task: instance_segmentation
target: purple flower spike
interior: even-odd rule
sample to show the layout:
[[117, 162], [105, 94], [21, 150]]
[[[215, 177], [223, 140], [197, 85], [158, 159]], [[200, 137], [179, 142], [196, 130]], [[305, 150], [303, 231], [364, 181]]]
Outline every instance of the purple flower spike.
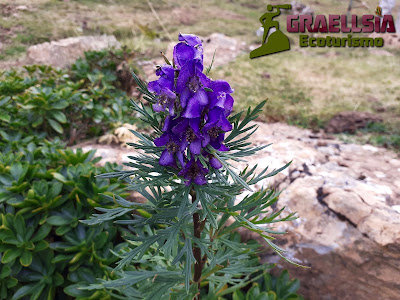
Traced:
[[[160, 79], [148, 83], [148, 90], [155, 94], [156, 103], [153, 103], [153, 108], [156, 113], [165, 111], [165, 118], [161, 136], [154, 140], [156, 147], [164, 147], [158, 163], [163, 166], [169, 166], [180, 169], [178, 175], [184, 177], [186, 185], [194, 184], [203, 185], [207, 183], [208, 168], [221, 169], [223, 164], [207, 149], [208, 145], [219, 151], [228, 151], [229, 149], [224, 145], [225, 133], [232, 130], [232, 126], [227, 118], [232, 111], [234, 100], [231, 95], [234, 91], [226, 81], [220, 80], [210, 80], [203, 72], [203, 50], [200, 38], [194, 35], [186, 34], [179, 34], [179, 42], [174, 48], [174, 66], [164, 65], [158, 68], [156, 73]], [[208, 167], [203, 166], [197, 156], [203, 156]]]
[[193, 159], [188, 162], [178, 174], [179, 176], [183, 176], [185, 180], [185, 185], [188, 186], [193, 182], [199, 185], [203, 185], [207, 183], [207, 179], [205, 178], [205, 174], [207, 174], [209, 170], [203, 167], [201, 163], [198, 161], [195, 162]]

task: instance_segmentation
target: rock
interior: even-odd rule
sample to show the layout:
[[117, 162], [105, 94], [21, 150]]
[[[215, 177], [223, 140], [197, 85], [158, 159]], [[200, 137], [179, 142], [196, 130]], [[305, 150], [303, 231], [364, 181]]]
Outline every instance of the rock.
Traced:
[[[292, 276], [301, 279], [301, 293], [309, 300], [322, 300], [339, 299], [343, 300], [366, 299], [397, 300], [400, 293], [400, 192], [400, 159], [396, 154], [386, 149], [365, 145], [346, 144], [322, 133], [315, 134], [311, 131], [279, 123], [269, 124], [257, 123], [259, 127], [252, 139], [254, 145], [273, 144], [248, 159], [247, 163], [236, 164], [239, 170], [248, 165], [252, 166], [258, 164], [257, 172], [269, 165], [271, 170], [282, 166], [293, 159], [292, 164], [277, 176], [265, 180], [256, 186], [256, 190], [266, 186], [276, 187], [282, 191], [275, 211], [286, 205], [285, 213], [298, 212], [299, 219], [281, 224], [276, 229], [286, 231], [285, 235], [275, 237], [277, 245], [287, 250], [286, 256], [296, 262], [311, 268], [299, 268], [282, 260], [267, 247], [261, 257], [263, 262], [277, 263], [279, 268], [289, 269]], [[99, 163], [114, 161], [119, 163], [128, 161], [128, 155], [138, 155], [134, 150], [102, 145], [84, 145], [84, 149], [99, 149], [103, 159]], [[250, 232], [241, 230], [244, 236], [255, 238]]]
[[42, 64], [51, 65], [57, 67], [64, 67], [73, 63], [75, 60], [83, 55], [85, 51], [95, 50], [97, 51], [109, 48], [119, 48], [120, 44], [114, 36], [102, 35], [104, 36], [85, 36], [68, 38], [57, 41], [47, 42], [29, 47], [27, 51], [26, 63], [31, 64]]
[[[397, 31], [397, 33], [374, 33], [376, 32], [369, 34], [369, 37], [374, 38], [383, 38], [384, 42], [384, 47], [399, 48], [400, 48], [400, 35]], [[396, 30], [398, 30], [397, 28], [399, 27], [395, 26]], [[381, 52], [381, 54], [383, 53], [385, 52]]]
[[29, 9], [28, 6], [24, 5], [20, 5], [15, 7], [16, 10], [25, 11]]
[[291, 4], [292, 7], [290, 11], [290, 14], [295, 15], [313, 15], [314, 13], [310, 6], [307, 6], [301, 3], [296, 1], [292, 1]]
[[86, 152], [92, 150], [96, 150], [96, 157], [101, 157], [102, 159], [96, 164], [101, 165], [108, 163], [106, 162], [113, 163], [117, 163], [121, 166], [123, 163], [130, 162], [128, 156], [134, 156], [138, 154], [138, 152], [131, 148], [127, 148], [116, 145], [112, 145], [98, 144], [94, 142], [85, 143], [79, 144], [73, 147], [73, 149], [82, 148]]
[[341, 132], [355, 133], [359, 129], [365, 128], [368, 123], [375, 122], [380, 122], [383, 120], [379, 116], [366, 112], [347, 111], [345, 112], [341, 112], [335, 115], [328, 123], [325, 128], [327, 133], [343, 133]]
[[256, 36], [258, 37], [262, 37], [264, 32], [264, 28], [263, 27], [259, 27], [256, 31]]
[[[296, 262], [311, 267], [310, 269], [300, 268], [278, 259], [276, 254], [269, 253], [262, 256], [263, 262], [277, 262], [279, 267], [290, 269], [291, 276], [301, 279], [301, 293], [309, 300], [332, 299], [374, 299], [379, 293], [379, 299], [396, 300], [400, 292], [400, 220], [398, 211], [400, 206], [400, 187], [397, 182], [400, 175], [400, 160], [396, 154], [384, 149], [366, 145], [344, 144], [338, 140], [310, 138], [312, 132], [282, 124], [259, 124], [259, 129], [252, 140], [257, 145], [273, 142], [272, 148], [267, 148], [248, 160], [248, 165], [260, 164], [259, 170], [269, 164], [274, 169], [293, 159], [291, 166], [280, 175], [265, 181], [262, 185], [278, 187], [282, 191], [276, 210], [286, 206], [288, 213], [297, 211], [300, 218], [295, 221], [282, 224], [276, 229], [288, 232], [285, 236], [277, 236], [276, 244], [287, 250], [286, 256]], [[240, 164], [239, 169], [243, 168], [246, 164]]]

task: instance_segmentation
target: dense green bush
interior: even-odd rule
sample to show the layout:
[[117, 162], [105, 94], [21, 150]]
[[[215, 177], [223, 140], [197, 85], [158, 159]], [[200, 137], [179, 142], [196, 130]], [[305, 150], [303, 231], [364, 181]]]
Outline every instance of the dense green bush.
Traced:
[[28, 136], [40, 135], [45, 137], [52, 138], [58, 135], [62, 135], [64, 140], [70, 145], [79, 140], [101, 135], [112, 128], [115, 123], [132, 122], [134, 119], [129, 108], [129, 98], [124, 90], [120, 90], [121, 82], [117, 68], [119, 62], [123, 61], [123, 57], [107, 51], [87, 52], [84, 58], [80, 59], [68, 70], [60, 70], [47, 66], [32, 65], [24, 67], [26, 72], [8, 71], [0, 74], [0, 130], [14, 135], [21, 131]]
[[[103, 226], [87, 227], [78, 221], [85, 219], [94, 212], [94, 207], [99, 205], [110, 207], [114, 204], [105, 201], [101, 194], [110, 195], [122, 193], [123, 182], [105, 180], [95, 177], [97, 174], [115, 169], [116, 165], [107, 164], [103, 167], [98, 167], [93, 164], [99, 159], [93, 159], [94, 151], [84, 153], [80, 150], [63, 150], [58, 146], [44, 140], [38, 145], [32, 142], [26, 145], [26, 152], [4, 151], [0, 154], [0, 213], [1, 217], [0, 236], [1, 269], [0, 278], [0, 299], [19, 299], [28, 295], [33, 299], [62, 299], [65, 293], [76, 297], [76, 286], [85, 282], [94, 282], [96, 278], [108, 277], [110, 272], [108, 267], [114, 263], [115, 257], [111, 251], [118, 251], [119, 244], [123, 241], [121, 237], [122, 229], [109, 223]], [[99, 292], [94, 292], [89, 295], [96, 293], [101, 300], [104, 295]]]
[[109, 223], [103, 226], [87, 227], [78, 221], [86, 219], [93, 213], [96, 206], [111, 207], [115, 204], [100, 195], [121, 194], [124, 183], [116, 180], [106, 180], [94, 176], [117, 169], [117, 165], [106, 164], [103, 168], [95, 165], [99, 158], [94, 158], [94, 151], [84, 153], [79, 149], [73, 151], [65, 148], [67, 143], [103, 134], [117, 122], [123, 122], [130, 117], [128, 109], [129, 100], [125, 92], [117, 88], [118, 82], [115, 57], [109, 51], [86, 53], [86, 57], [77, 61], [70, 70], [59, 70], [46, 66], [26, 66], [24, 72], [12, 70], [0, 74], [0, 261], [0, 299], [57, 299], [78, 298], [105, 299], [109, 295], [102, 291], [80, 291], [77, 286], [95, 282], [96, 278], [109, 278], [116, 258], [112, 253], [124, 244], [122, 237], [123, 228]]

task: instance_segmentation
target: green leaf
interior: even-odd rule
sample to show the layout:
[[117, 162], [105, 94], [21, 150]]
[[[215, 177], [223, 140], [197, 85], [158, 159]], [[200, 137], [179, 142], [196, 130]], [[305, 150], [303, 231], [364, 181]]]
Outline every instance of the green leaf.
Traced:
[[18, 289], [11, 299], [12, 300], [16, 300], [21, 298], [27, 295], [32, 293], [35, 289], [37, 286], [37, 284], [28, 284], [30, 285], [25, 285]]
[[62, 100], [58, 101], [59, 102], [53, 104], [52, 107], [53, 108], [59, 110], [63, 109], [69, 106], [69, 103], [65, 100]]
[[59, 286], [63, 284], [64, 283], [64, 279], [62, 275], [61, 274], [57, 272], [54, 276], [53, 279], [54, 284], [55, 286]]
[[245, 300], [245, 296], [244, 295], [240, 289], [237, 290], [233, 293], [232, 300]]
[[63, 183], [67, 182], [67, 180], [62, 174], [54, 172], [53, 174], [52, 172], [53, 177]]
[[72, 259], [73, 255], [68, 255], [61, 254], [57, 255], [57, 256], [53, 258], [51, 262], [54, 264], [64, 261], [68, 261]]
[[257, 299], [258, 295], [259, 297], [260, 292], [259, 285], [257, 283], [253, 283], [253, 285], [247, 293], [246, 298], [246, 300], [250, 300]]
[[47, 241], [43, 240], [39, 241], [35, 246], [35, 251], [38, 252], [43, 250], [47, 248], [48, 248], [49, 245]]
[[56, 231], [56, 235], [61, 236], [69, 232], [72, 228], [71, 226], [65, 225], [67, 226], [63, 226], [57, 227]]
[[81, 297], [88, 297], [91, 293], [87, 291], [80, 289], [81, 286], [82, 288], [82, 283], [78, 283], [76, 284], [70, 285], [64, 288], [64, 292], [68, 295], [74, 297], [78, 299]]
[[52, 226], [51, 227], [49, 223], [48, 225], [47, 223], [39, 227], [39, 229], [36, 233], [34, 237], [32, 238], [32, 242], [36, 243], [37, 242], [42, 240], [47, 237], [47, 236], [51, 230]]
[[256, 299], [257, 300], [277, 300], [276, 294], [272, 291], [270, 291], [268, 292], [264, 291], [258, 295]]
[[11, 248], [13, 249], [7, 249], [4, 253], [1, 260], [2, 263], [5, 264], [12, 262], [18, 257], [22, 254], [22, 249], [17, 248], [19, 249]]
[[56, 131], [61, 134], [63, 134], [64, 131], [63, 130], [62, 126], [56, 121], [52, 119], [49, 119], [48, 121], [51, 127]]
[[15, 181], [18, 181], [21, 176], [22, 175], [24, 170], [23, 169], [22, 164], [20, 162], [16, 162], [12, 164], [10, 170], [11, 174]]
[[0, 106], [2, 106], [8, 102], [11, 98], [10, 96], [6, 96], [8, 97], [4, 97], [4, 98], [0, 100]]
[[10, 289], [14, 287], [18, 284], [18, 280], [15, 278], [11, 278], [13, 277], [7, 279], [7, 283], [6, 285], [8, 289]]
[[10, 276], [12, 270], [10, 266], [8, 265], [3, 265], [0, 272], [0, 279], [3, 279], [9, 276]]
[[24, 250], [22, 256], [20, 258], [20, 262], [22, 266], [27, 267], [32, 263], [32, 253], [30, 251], [26, 250]]
[[37, 127], [42, 124], [44, 119], [42, 118], [44, 117], [40, 116], [32, 123], [32, 127], [36, 128]]
[[13, 181], [13, 179], [11, 175], [7, 174], [0, 174], [0, 182], [4, 184], [4, 185], [11, 186]]
[[0, 120], [8, 123], [11, 119], [10, 114], [8, 114], [8, 113], [4, 111], [0, 111]]
[[26, 227], [24, 219], [21, 214], [17, 214], [14, 219], [14, 227], [16, 230], [17, 235], [20, 234], [21, 236], [25, 236]]
[[53, 182], [51, 186], [48, 193], [47, 197], [52, 200], [52, 198], [54, 198], [59, 195], [62, 189], [63, 185], [63, 183], [59, 182]]
[[33, 293], [32, 294], [30, 300], [36, 300], [40, 298], [38, 297], [40, 297], [43, 290], [46, 286], [44, 283], [40, 283], [42, 284], [36, 285], [36, 286]]
[[53, 118], [59, 122], [63, 124], [67, 122], [67, 119], [64, 113], [60, 111], [53, 111], [50, 113]]
[[52, 216], [47, 219], [47, 223], [54, 226], [60, 226], [69, 224], [71, 221], [70, 219], [61, 217], [62, 216]]

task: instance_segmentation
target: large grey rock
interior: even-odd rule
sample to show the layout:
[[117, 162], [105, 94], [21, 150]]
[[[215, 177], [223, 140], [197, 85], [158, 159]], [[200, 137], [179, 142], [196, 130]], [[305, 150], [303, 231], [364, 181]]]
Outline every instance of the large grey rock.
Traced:
[[56, 41], [48, 42], [29, 47], [27, 51], [26, 63], [31, 64], [44, 64], [59, 67], [64, 67], [73, 63], [75, 60], [83, 55], [85, 51], [93, 50], [97, 51], [110, 48], [119, 48], [120, 44], [114, 36], [101, 35], [103, 36], [90, 36], [72, 37]]
[[311, 267], [309, 270], [288, 264], [274, 254], [269, 252], [262, 257], [264, 261], [277, 262], [280, 267], [290, 269], [292, 275], [301, 279], [301, 291], [308, 299], [380, 299], [391, 300], [399, 299], [400, 291], [400, 215], [398, 210], [400, 202], [400, 160], [396, 154], [385, 149], [364, 145], [345, 144], [335, 139], [330, 139], [324, 134], [314, 134], [310, 131], [281, 124], [259, 124], [260, 128], [253, 139], [253, 143], [257, 144], [275, 143], [271, 146], [249, 160], [248, 165], [260, 164], [262, 168], [268, 165], [276, 168], [293, 159], [291, 166], [282, 174], [264, 182], [265, 186], [270, 185], [283, 189], [276, 209], [286, 206], [288, 212], [298, 212], [300, 218], [296, 221], [280, 225], [279, 230], [288, 231], [286, 235], [277, 237], [277, 244], [288, 250], [286, 255], [296, 262]]

